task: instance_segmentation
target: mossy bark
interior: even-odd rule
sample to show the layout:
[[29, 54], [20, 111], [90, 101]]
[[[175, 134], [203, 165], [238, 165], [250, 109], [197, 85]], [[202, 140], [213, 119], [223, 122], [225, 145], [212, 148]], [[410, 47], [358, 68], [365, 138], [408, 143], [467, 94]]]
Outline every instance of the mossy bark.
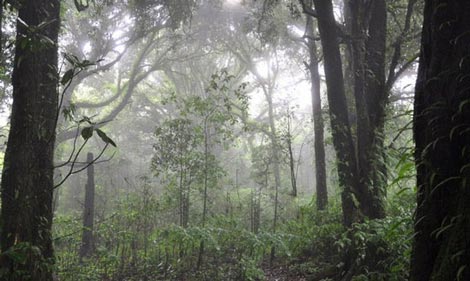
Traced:
[[416, 89], [414, 109], [414, 137], [416, 144], [415, 156], [417, 169], [417, 180], [418, 190], [414, 240], [411, 264], [411, 281], [437, 281], [470, 280], [470, 128], [470, 59], [470, 33], [470, 2], [465, 0], [446, 1], [442, 0], [429, 0], [425, 5], [420, 62]]
[[57, 45], [60, 22], [60, 0], [30, 0], [21, 2], [18, 12], [17, 30], [16, 45], [12, 83], [13, 87], [13, 101], [11, 119], [11, 125], [5, 157], [1, 186], [1, 241], [0, 280], [24, 280], [47, 281], [52, 280], [53, 251], [51, 238], [53, 191], [53, 158], [58, 100], [57, 88], [58, 84], [57, 53], [58, 49]]

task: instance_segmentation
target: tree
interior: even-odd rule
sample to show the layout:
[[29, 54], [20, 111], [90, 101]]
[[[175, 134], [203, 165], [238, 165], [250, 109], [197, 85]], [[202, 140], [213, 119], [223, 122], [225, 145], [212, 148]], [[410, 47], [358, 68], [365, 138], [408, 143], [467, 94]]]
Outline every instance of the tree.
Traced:
[[[318, 19], [318, 23], [325, 61], [325, 70], [334, 142], [338, 157], [338, 168], [341, 184], [350, 190], [345, 193], [343, 205], [345, 213], [345, 225], [349, 226], [354, 221], [360, 221], [366, 218], [373, 219], [382, 218], [386, 215], [383, 202], [385, 196], [386, 176], [384, 153], [384, 131], [386, 107], [389, 101], [390, 89], [404, 71], [411, 65], [415, 58], [404, 59], [403, 50], [404, 43], [409, 41], [408, 34], [412, 29], [411, 21], [416, 0], [409, 0], [402, 18], [404, 23], [396, 38], [392, 38], [391, 43], [387, 45], [387, 2], [380, 0], [371, 2], [363, 1], [344, 1], [343, 12], [346, 24], [341, 24], [336, 21], [332, 1], [314, 1], [315, 10], [308, 6], [305, 1], [301, 1], [305, 13]], [[343, 64], [340, 49], [340, 43], [346, 43], [346, 54], [350, 62], [345, 68]], [[391, 49], [390, 61], [386, 60], [387, 46]], [[350, 154], [345, 149], [354, 149]], [[347, 76], [342, 75], [343, 67]], [[398, 20], [395, 14], [393, 20]], [[350, 91], [352, 98], [347, 95]]]
[[[338, 170], [340, 185], [343, 187], [342, 194], [343, 219], [346, 226], [351, 226], [355, 219], [355, 206], [352, 198], [353, 194], [359, 192], [359, 183], [357, 175], [357, 163], [351, 129], [351, 123], [348, 116], [348, 109], [345, 91], [344, 80], [341, 55], [338, 43], [338, 32], [334, 16], [332, 3], [331, 1], [313, 0], [317, 13], [321, 15], [318, 19], [318, 25], [324, 57], [325, 65], [324, 65], [327, 89], [327, 94], [330, 111], [330, 115], [334, 147], [335, 147], [338, 160]], [[362, 196], [356, 196], [358, 199]]]
[[[127, 0], [116, 0], [111, 4], [107, 1], [95, 1], [92, 7], [79, 5], [79, 15], [71, 9], [66, 10], [67, 20], [64, 25], [67, 32], [67, 43], [64, 47], [67, 54], [76, 56], [80, 61], [84, 60], [96, 62], [94, 66], [83, 70], [75, 76], [64, 97], [63, 107], [67, 109], [71, 105], [79, 111], [94, 111], [102, 113], [96, 123], [97, 128], [119, 116], [129, 103], [136, 89], [150, 76], [175, 60], [181, 60], [188, 54], [171, 56], [182, 42], [180, 35], [176, 30], [190, 19], [194, 8], [198, 1], [173, 1], [159, 0], [155, 1]], [[77, 101], [78, 86], [88, 78], [88, 86], [92, 86], [99, 93], [96, 97], [98, 101]], [[64, 129], [59, 132], [57, 138], [58, 143], [75, 138], [75, 130], [70, 130], [70, 124], [62, 122]], [[89, 51], [85, 53], [83, 45], [91, 47]]]
[[381, 163], [385, 162], [381, 159], [383, 147], [383, 135], [386, 103], [388, 94], [385, 88], [385, 72], [386, 38], [387, 17], [386, 4], [384, 0], [376, 0], [369, 7], [364, 1], [347, 1], [345, 7], [347, 28], [351, 37], [349, 45], [351, 64], [351, 72], [352, 82], [347, 84], [352, 91], [354, 97], [355, 133], [355, 140], [357, 168], [357, 175], [359, 179], [359, 187], [361, 196], [356, 195], [359, 202], [359, 209], [365, 217], [373, 219], [386, 216], [383, 204], [386, 180], [381, 176]]
[[179, 222], [180, 226], [186, 228], [189, 222], [189, 213], [191, 188], [198, 175], [203, 164], [202, 155], [197, 149], [201, 144], [203, 136], [195, 128], [194, 124], [188, 118], [177, 118], [165, 121], [161, 126], [157, 127], [155, 132], [156, 142], [154, 145], [155, 155], [152, 161], [153, 170], [159, 175], [165, 172], [169, 174], [170, 181], [177, 181], [177, 193], [179, 208]]
[[470, 83], [468, 79], [470, 72], [469, 50], [470, 38], [468, 31], [470, 27], [470, 18], [467, 13], [470, 9], [470, 2], [462, 0], [450, 1], [430, 0], [425, 2], [424, 17], [418, 75], [415, 94], [413, 131], [416, 144], [415, 157], [417, 172], [417, 184], [418, 188], [414, 243], [411, 262], [411, 281], [470, 280], [470, 268], [468, 263], [470, 259], [470, 183], [469, 179], [470, 147], [469, 123], [470, 117]]
[[324, 210], [328, 203], [328, 193], [326, 179], [325, 149], [324, 138], [324, 122], [322, 114], [321, 96], [320, 89], [319, 61], [317, 51], [317, 45], [314, 38], [315, 38], [312, 17], [308, 15], [306, 23], [307, 44], [309, 53], [310, 62], [307, 66], [309, 70], [311, 87], [312, 105], [314, 128], [314, 138], [315, 160], [316, 191], [317, 201], [317, 210]]
[[57, 43], [60, 24], [60, 0], [30, 0], [21, 2], [18, 12], [16, 47], [12, 81], [13, 87], [13, 102], [11, 118], [11, 126], [5, 158], [1, 187], [2, 208], [1, 213], [1, 238], [2, 258], [0, 263], [2, 280], [52, 280], [53, 247], [51, 241], [53, 177], [53, 161], [55, 134], [57, 120], [58, 92]]

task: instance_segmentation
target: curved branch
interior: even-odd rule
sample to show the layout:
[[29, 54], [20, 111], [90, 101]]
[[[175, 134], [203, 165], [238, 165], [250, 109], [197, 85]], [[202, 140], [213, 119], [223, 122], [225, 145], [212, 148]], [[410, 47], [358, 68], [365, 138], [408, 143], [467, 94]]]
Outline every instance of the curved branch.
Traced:
[[[148, 55], [149, 52], [153, 50], [155, 43], [154, 39], [157, 33], [154, 32], [138, 56], [132, 67], [131, 73], [127, 87], [123, 87], [120, 95], [125, 92], [124, 96], [117, 106], [107, 115], [102, 118], [102, 121], [98, 121], [95, 127], [98, 128], [103, 126], [103, 123], [108, 122], [114, 119], [125, 107], [128, 103], [137, 85], [150, 75], [152, 73], [160, 69], [162, 65], [162, 61], [165, 55], [173, 49], [173, 45], [169, 46], [154, 62], [152, 67], [143, 73], [139, 72], [142, 70], [141, 64], [145, 59]], [[73, 138], [73, 131], [68, 130], [58, 134], [57, 138], [57, 142], [61, 142]]]

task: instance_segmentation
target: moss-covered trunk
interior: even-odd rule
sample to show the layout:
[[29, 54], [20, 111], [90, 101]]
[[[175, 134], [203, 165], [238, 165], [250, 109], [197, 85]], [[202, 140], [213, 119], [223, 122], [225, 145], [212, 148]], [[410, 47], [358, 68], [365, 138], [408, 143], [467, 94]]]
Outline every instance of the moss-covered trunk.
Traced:
[[30, 0], [21, 2], [18, 14], [16, 45], [12, 82], [13, 86], [13, 101], [10, 132], [6, 152], [1, 187], [2, 208], [1, 213], [1, 241], [2, 255], [0, 267], [0, 280], [52, 280], [52, 268], [53, 252], [51, 239], [53, 179], [53, 157], [58, 100], [57, 87], [58, 83], [57, 66], [57, 43], [60, 24], [59, 16], [60, 8], [60, 0]]
[[414, 128], [413, 128], [416, 147], [417, 182], [418, 186], [417, 208], [415, 222], [415, 236], [411, 264], [411, 281], [437, 281], [470, 280], [470, 122], [470, 33], [470, 2], [465, 0], [444, 1], [440, 0], [430, 1], [425, 4], [421, 52], [415, 98]]

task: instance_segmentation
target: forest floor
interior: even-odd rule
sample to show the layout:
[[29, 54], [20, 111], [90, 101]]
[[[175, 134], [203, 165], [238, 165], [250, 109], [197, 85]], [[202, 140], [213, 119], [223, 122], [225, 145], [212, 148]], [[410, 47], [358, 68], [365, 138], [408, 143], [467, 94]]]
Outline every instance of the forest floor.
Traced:
[[296, 272], [293, 272], [290, 270], [288, 265], [277, 264], [272, 266], [269, 266], [269, 264], [265, 264], [264, 266], [263, 264], [263, 270], [265, 274], [265, 281], [307, 281], [306, 277], [302, 276]]

